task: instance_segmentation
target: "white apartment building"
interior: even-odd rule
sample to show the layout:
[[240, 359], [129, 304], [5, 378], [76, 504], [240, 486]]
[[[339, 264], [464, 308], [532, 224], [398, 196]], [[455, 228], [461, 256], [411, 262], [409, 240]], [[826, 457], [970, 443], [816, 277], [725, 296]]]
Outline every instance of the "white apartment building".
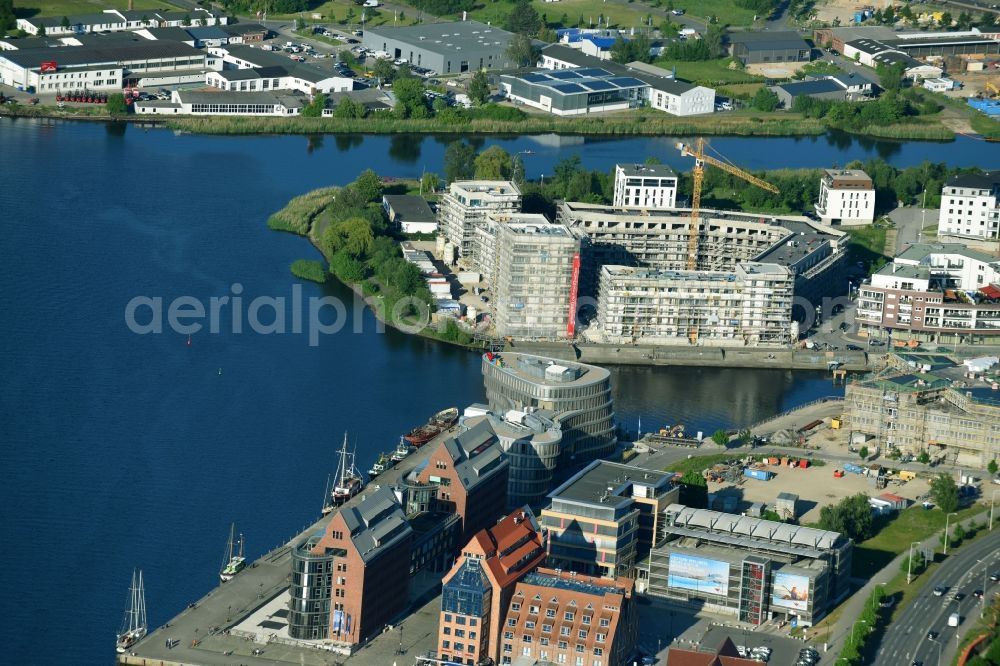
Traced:
[[646, 209], [676, 209], [676, 199], [678, 178], [675, 172], [667, 165], [616, 164], [613, 205], [620, 208], [628, 207]]
[[697, 344], [746, 346], [787, 345], [791, 338], [794, 276], [787, 268], [774, 264], [749, 262], [738, 265], [733, 271], [676, 271], [605, 265], [601, 269], [595, 337], [608, 343]]
[[438, 210], [438, 227], [440, 231], [467, 263], [471, 263], [474, 250], [476, 227], [484, 223], [492, 213], [507, 214], [519, 212], [521, 207], [521, 193], [516, 184], [510, 181], [473, 181], [454, 181], [449, 187], [448, 192], [441, 197]]
[[24, 18], [17, 18], [17, 28], [31, 35], [38, 35], [43, 31], [48, 36], [58, 36], [104, 32], [116, 32], [140, 29], [146, 27], [189, 27], [223, 25], [228, 24], [228, 17], [199, 7], [189, 11], [127, 10], [108, 9], [98, 13], [65, 16], [59, 15]]
[[818, 201], [815, 205], [816, 211], [824, 223], [837, 225], [850, 226], [870, 224], [874, 221], [875, 211], [875, 192], [872, 180], [864, 171], [857, 169], [826, 169], [820, 180], [820, 189]]
[[564, 224], [540, 224], [517, 221], [518, 217], [495, 216], [495, 259], [491, 273], [490, 287], [493, 294], [493, 321], [498, 335], [526, 339], [560, 339], [573, 338], [575, 334], [575, 312], [580, 263], [580, 242]]
[[1000, 239], [1000, 170], [980, 174], [962, 174], [954, 176], [945, 183], [942, 189], [939, 216], [939, 234], [981, 239]]
[[970, 249], [960, 244], [925, 244], [913, 245], [872, 276], [869, 283], [861, 286], [855, 318], [861, 329], [903, 331], [907, 337], [933, 341], [997, 342], [1000, 334], [1000, 258]]

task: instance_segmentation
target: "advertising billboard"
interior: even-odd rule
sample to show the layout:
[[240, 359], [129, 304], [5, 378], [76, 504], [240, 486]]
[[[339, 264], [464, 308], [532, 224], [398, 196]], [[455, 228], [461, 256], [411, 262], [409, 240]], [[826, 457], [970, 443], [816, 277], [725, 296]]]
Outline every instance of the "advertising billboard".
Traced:
[[771, 601], [771, 606], [787, 608], [806, 611], [809, 598], [809, 578], [801, 575], [781, 572], [776, 572], [773, 577]]
[[40, 73], [54, 72], [58, 70], [57, 62], [53, 61], [44, 61], [40, 63]]
[[728, 594], [728, 582], [730, 565], [728, 563], [680, 553], [672, 553], [669, 560], [668, 577], [668, 587], [678, 589], [688, 590], [706, 594], [720, 595], [724, 596]]

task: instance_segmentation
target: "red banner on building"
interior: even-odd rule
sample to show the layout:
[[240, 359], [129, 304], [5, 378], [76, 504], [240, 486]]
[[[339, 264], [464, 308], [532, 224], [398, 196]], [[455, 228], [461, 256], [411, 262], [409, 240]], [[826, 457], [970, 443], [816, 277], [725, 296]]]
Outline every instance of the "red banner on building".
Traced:
[[57, 61], [46, 61], [40, 63], [40, 72], [42, 73], [53, 72], [57, 71]]
[[578, 253], [573, 256], [572, 273], [570, 291], [569, 312], [567, 328], [567, 333], [568, 337], [573, 338], [575, 334], [575, 326], [577, 303], [577, 296], [579, 284], [580, 260], [580, 254]]

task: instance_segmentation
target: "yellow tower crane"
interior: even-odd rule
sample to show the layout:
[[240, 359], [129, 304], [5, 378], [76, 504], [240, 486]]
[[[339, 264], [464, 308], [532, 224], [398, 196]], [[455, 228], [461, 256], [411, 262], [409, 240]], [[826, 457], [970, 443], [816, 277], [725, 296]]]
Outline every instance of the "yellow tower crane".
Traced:
[[687, 270], [693, 270], [697, 269], [697, 260], [699, 237], [699, 220], [701, 191], [704, 174], [704, 164], [709, 164], [740, 178], [762, 189], [778, 194], [780, 190], [775, 186], [741, 169], [704, 154], [704, 138], [698, 138], [693, 149], [685, 143], [678, 143], [677, 147], [683, 156], [692, 156], [695, 160], [693, 171], [693, 187], [691, 207], [691, 225], [689, 231], [688, 245]]

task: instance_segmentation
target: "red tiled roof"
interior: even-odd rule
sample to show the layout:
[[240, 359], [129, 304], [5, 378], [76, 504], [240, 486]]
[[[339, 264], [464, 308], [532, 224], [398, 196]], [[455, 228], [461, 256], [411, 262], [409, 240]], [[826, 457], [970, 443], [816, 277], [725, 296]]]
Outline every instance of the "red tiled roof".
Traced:
[[728, 636], [714, 652], [707, 652], [669, 648], [667, 659], [667, 666], [760, 666], [760, 662], [740, 657], [737, 648]]

